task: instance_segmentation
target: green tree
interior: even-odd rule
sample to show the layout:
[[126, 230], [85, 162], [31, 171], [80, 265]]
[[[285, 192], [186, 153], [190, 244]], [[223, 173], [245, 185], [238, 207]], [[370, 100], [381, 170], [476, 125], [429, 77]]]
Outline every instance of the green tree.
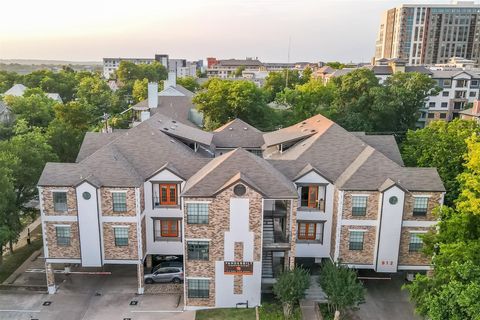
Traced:
[[313, 71], [308, 65], [302, 72], [301, 79], [301, 83], [304, 84], [309, 82], [312, 78]]
[[188, 90], [192, 92], [196, 92], [200, 87], [199, 83], [198, 83], [194, 77], [188, 76], [187, 77], [183, 77], [177, 78], [177, 84], [178, 84], [184, 87]]
[[69, 67], [58, 72], [54, 72], [50, 70], [38, 70], [24, 76], [22, 80], [22, 83], [29, 88], [40, 88], [42, 91], [50, 93], [57, 93], [60, 95], [64, 102], [68, 102], [74, 98], [76, 93], [76, 88], [78, 84], [78, 80], [75, 72]]
[[456, 177], [464, 171], [464, 156], [467, 152], [467, 146], [466, 139], [475, 134], [480, 134], [480, 125], [472, 121], [459, 120], [457, 119], [451, 122], [437, 121], [432, 122], [425, 128], [418, 130], [409, 130], [401, 146], [402, 158], [407, 166], [422, 167], [436, 167], [447, 191], [445, 198], [445, 203], [451, 206], [460, 193], [460, 184]]
[[165, 67], [156, 61], [150, 64], [135, 64], [131, 62], [125, 61], [121, 61], [118, 70], [116, 71], [117, 79], [124, 84], [132, 84], [136, 80], [141, 80], [145, 78], [150, 82], [157, 82], [161, 80], [166, 80], [168, 72]]
[[5, 102], [6, 102], [17, 119], [22, 119], [26, 121], [29, 126], [46, 127], [53, 120], [54, 114], [53, 106], [58, 103], [57, 102], [47, 97], [41, 89], [27, 89], [23, 96], [16, 97], [14, 96], [5, 96]]
[[9, 89], [17, 82], [20, 77], [17, 73], [13, 72], [3, 71], [5, 70], [0, 70], [0, 94], [2, 94]]
[[305, 296], [305, 292], [308, 288], [310, 284], [310, 277], [307, 271], [301, 268], [295, 268], [295, 269], [282, 272], [273, 287], [273, 291], [277, 298], [282, 302], [285, 319], [289, 319], [292, 313], [294, 305], [301, 299]]
[[77, 101], [81, 102], [84, 105], [88, 105], [93, 107], [91, 110], [96, 117], [100, 117], [104, 113], [116, 113], [122, 111], [117, 96], [112, 91], [106, 82], [100, 77], [100, 76], [96, 75], [92, 76], [83, 77], [79, 83], [77, 89]]
[[48, 141], [61, 162], [74, 162], [79, 150], [85, 134], [92, 126], [99, 122], [94, 116], [92, 111], [93, 107], [87, 104], [84, 104], [79, 101], [73, 101], [66, 104], [60, 104], [55, 107], [55, 118], [50, 124], [47, 130]]
[[382, 86], [375, 90], [375, 96], [374, 111], [377, 115], [374, 130], [379, 131], [405, 131], [409, 129], [414, 129], [416, 124], [420, 116], [420, 111], [425, 105], [429, 97], [437, 95], [440, 91], [436, 86], [436, 82], [427, 75], [415, 72], [397, 72], [386, 79]]
[[322, 275], [319, 279], [319, 283], [326, 294], [328, 298], [329, 305], [332, 309], [333, 312], [338, 311], [343, 314], [346, 311], [364, 302], [364, 289], [362, 283], [358, 281], [355, 271], [345, 266], [340, 265], [339, 263], [335, 264], [329, 261], [322, 265]]
[[365, 131], [370, 132], [375, 130], [375, 120], [378, 116], [377, 111], [373, 109], [375, 102], [375, 90], [380, 90], [380, 85], [378, 80], [372, 71], [362, 68], [353, 71], [343, 76], [334, 78], [330, 81], [334, 88], [335, 93], [331, 108], [328, 112], [330, 118], [349, 131]]
[[[277, 95], [282, 92], [287, 88], [287, 82], [288, 84], [288, 88], [293, 89], [297, 84], [301, 84], [303, 80], [299, 71], [295, 70], [284, 70], [279, 72], [270, 72], [266, 78], [263, 88], [267, 94], [268, 103], [275, 100]], [[288, 82], [286, 81], [288, 77]]]
[[[10, 154], [2, 151], [0, 151], [0, 252], [3, 253], [3, 249], [9, 242], [11, 243], [17, 239], [20, 227], [20, 219], [15, 204], [15, 194], [12, 167], [13, 169], [17, 163], [17, 159]], [[3, 255], [0, 254], [0, 263], [1, 265]]]
[[277, 95], [277, 99], [281, 102], [285, 102], [290, 106], [293, 113], [292, 123], [296, 123], [319, 113], [327, 114], [334, 97], [334, 91], [332, 86], [323, 84], [321, 80], [313, 79], [303, 85], [299, 85], [294, 89], [286, 89], [284, 92]]
[[203, 112], [204, 118], [204, 125], [207, 130], [212, 130], [217, 128], [227, 122], [236, 118], [239, 118], [253, 125], [260, 125], [264, 123], [265, 119], [265, 113], [267, 109], [263, 92], [253, 83], [249, 81], [233, 81], [214, 78], [207, 82], [204, 90], [199, 91], [194, 97], [193, 101], [199, 111]]
[[475, 134], [466, 141], [468, 149], [465, 159], [465, 171], [459, 175], [462, 193], [453, 207], [442, 206], [437, 210], [441, 220], [438, 225], [438, 232], [431, 232], [424, 238], [425, 246], [425, 252], [434, 253], [432, 261], [434, 269], [431, 275], [417, 275], [414, 282], [405, 286], [409, 291], [418, 313], [433, 320], [448, 319], [480, 319], [480, 214], [478, 207], [480, 169], [478, 164], [480, 152], [480, 138]]
[[346, 67], [346, 65], [337, 61], [335, 63], [335, 61], [333, 62], [329, 62], [324, 65], [326, 65], [332, 67], [330, 68], [338, 69], [342, 69]]
[[135, 80], [133, 85], [132, 94], [133, 99], [135, 103], [137, 103], [146, 99], [147, 99], [148, 95], [148, 79], [145, 78], [141, 80]]
[[237, 67], [235, 71], [234, 76], [238, 78], [243, 76], [242, 75], [242, 74], [245, 69], [246, 69], [245, 66], [240, 66], [238, 67]]

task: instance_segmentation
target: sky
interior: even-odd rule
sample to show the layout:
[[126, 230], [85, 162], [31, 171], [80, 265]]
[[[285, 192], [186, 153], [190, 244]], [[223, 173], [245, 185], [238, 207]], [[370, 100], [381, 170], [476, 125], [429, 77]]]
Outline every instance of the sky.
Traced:
[[[210, 56], [221, 58], [234, 58], [257, 57], [262, 61], [281, 62], [287, 61], [290, 41], [290, 61], [316, 61], [369, 62], [373, 54], [382, 11], [406, 2], [393, 0], [167, 0], [80, 0], [19, 0], [9, 1], [3, 0], [1, 6], [0, 31], [0, 59], [45, 59], [79, 61], [99, 61], [104, 57], [138, 57], [153, 58], [155, 53], [167, 53], [173, 58], [185, 58], [191, 60], [205, 59]], [[451, 3], [447, 0], [409, 0], [405, 3]]]

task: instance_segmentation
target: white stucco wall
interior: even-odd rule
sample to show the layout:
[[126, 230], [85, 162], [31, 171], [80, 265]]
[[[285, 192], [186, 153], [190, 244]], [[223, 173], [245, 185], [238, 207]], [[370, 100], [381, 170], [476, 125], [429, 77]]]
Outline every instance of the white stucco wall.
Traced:
[[313, 242], [309, 243], [297, 243], [296, 248], [296, 257], [301, 257], [322, 258], [330, 256], [330, 249], [332, 226], [334, 191], [333, 185], [326, 179], [313, 171], [294, 182], [298, 184], [306, 184], [310, 183], [315, 184], [326, 184], [325, 203], [325, 212], [310, 210], [309, 211], [298, 209], [297, 212], [297, 221], [305, 220], [310, 221], [324, 221], [323, 242], [322, 244]]
[[154, 222], [152, 218], [181, 218], [181, 222], [180, 229], [183, 235], [183, 218], [182, 203], [180, 203], [180, 207], [170, 208], [153, 208], [152, 196], [152, 182], [177, 182], [181, 181], [180, 190], [177, 191], [179, 195], [185, 184], [182, 179], [168, 170], [164, 170], [151, 177], [148, 181], [147, 180], [144, 184], [146, 227], [146, 242], [147, 254], [181, 255], [183, 255], [183, 245], [182, 241], [154, 241]]
[[[98, 202], [97, 192], [96, 188], [86, 182], [85, 182], [76, 188], [76, 194], [78, 206], [78, 217], [82, 266], [85, 267], [96, 267], [102, 265], [101, 247], [99, 223]], [[85, 192], [90, 192], [91, 198], [87, 200], [81, 195]]]
[[[248, 301], [249, 306], [255, 306], [260, 304], [261, 292], [261, 278], [262, 268], [261, 261], [254, 262], [253, 267], [253, 275], [243, 275], [243, 287], [242, 294], [234, 294], [234, 275], [224, 275], [224, 261], [215, 261], [215, 285], [216, 307], [235, 307], [236, 303]], [[244, 242], [243, 261], [249, 262], [253, 262], [254, 244], [254, 233], [249, 231], [249, 199], [237, 198], [230, 199], [230, 231], [225, 232], [224, 241], [224, 257], [225, 261], [235, 261], [234, 252], [235, 242]]]
[[[405, 196], [404, 191], [395, 186], [384, 192], [379, 233], [379, 238], [377, 243], [378, 249], [376, 265], [376, 272], [397, 272], [399, 249], [404, 204], [404, 200]], [[398, 198], [398, 202], [395, 204], [390, 204], [389, 199], [394, 196]]]

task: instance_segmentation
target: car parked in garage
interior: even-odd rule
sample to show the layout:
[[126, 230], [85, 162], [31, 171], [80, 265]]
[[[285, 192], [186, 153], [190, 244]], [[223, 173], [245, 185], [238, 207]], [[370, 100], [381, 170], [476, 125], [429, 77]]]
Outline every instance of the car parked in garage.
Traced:
[[167, 282], [179, 283], [183, 282], [184, 278], [183, 268], [177, 267], [162, 267], [164, 268], [159, 268], [155, 271], [149, 274], [144, 274], [144, 279], [146, 284], [159, 283], [169, 283]]

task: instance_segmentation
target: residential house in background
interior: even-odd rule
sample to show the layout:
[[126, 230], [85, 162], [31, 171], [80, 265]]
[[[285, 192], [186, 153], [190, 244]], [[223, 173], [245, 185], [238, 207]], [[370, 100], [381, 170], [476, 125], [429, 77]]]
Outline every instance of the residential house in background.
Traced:
[[376, 43], [375, 59], [385, 58], [387, 59], [396, 58], [406, 59], [409, 65], [429, 65], [447, 63], [450, 58], [457, 57], [473, 60], [478, 67], [480, 60], [480, 25], [478, 21], [480, 14], [480, 5], [472, 1], [455, 1], [450, 4], [407, 4], [385, 11], [382, 18]]
[[473, 107], [459, 112], [460, 116], [460, 119], [469, 120], [474, 120], [480, 123], [480, 102], [478, 99], [473, 102]]
[[422, 241], [420, 235], [431, 229], [437, 222], [431, 210], [442, 204], [445, 189], [435, 168], [405, 168], [394, 137], [348, 132], [327, 118], [319, 115], [278, 131], [263, 133], [237, 118], [212, 132], [205, 132], [179, 116], [174, 119], [168, 108], [158, 105], [145, 111], [150, 115], [132, 129], [101, 133], [90, 133], [86, 135], [75, 163], [47, 163], [38, 183], [49, 294], [56, 290], [53, 266], [67, 264], [76, 264], [86, 267], [97, 267], [110, 264], [128, 264], [137, 266], [138, 294], [144, 293], [144, 270], [151, 267], [155, 256], [175, 255], [183, 257], [185, 308], [232, 307], [247, 301], [251, 307], [261, 304], [261, 291], [271, 287], [281, 271], [305, 262], [318, 263], [325, 259], [341, 262], [353, 268], [373, 270], [377, 272], [422, 271], [431, 269], [430, 260], [421, 253]]
[[[0, 95], [0, 123], [7, 123], [13, 121], [13, 115], [10, 109], [6, 103]], [[15, 84], [2, 95], [4, 97], [8, 96], [12, 96], [16, 97], [23, 96], [25, 92], [28, 88], [22, 84]], [[62, 99], [58, 93], [44, 93], [47, 97], [59, 103], [63, 103]]]

